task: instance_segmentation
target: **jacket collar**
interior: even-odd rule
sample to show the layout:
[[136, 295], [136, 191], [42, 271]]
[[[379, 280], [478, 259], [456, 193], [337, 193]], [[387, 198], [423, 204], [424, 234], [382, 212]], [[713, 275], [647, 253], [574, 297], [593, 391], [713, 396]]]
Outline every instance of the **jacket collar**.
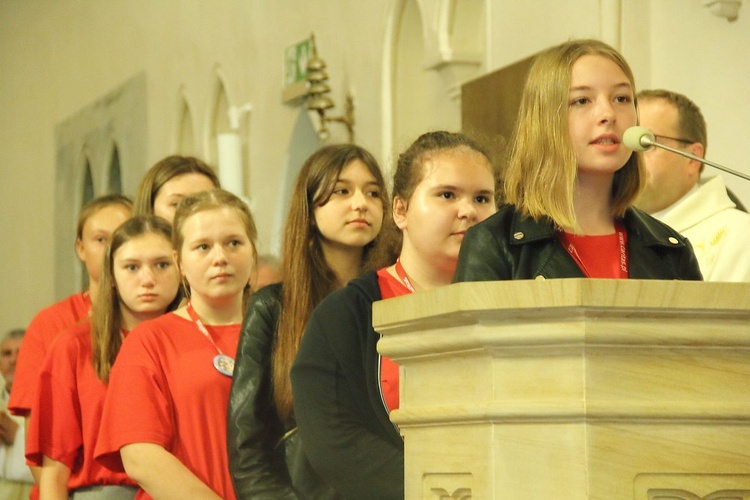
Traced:
[[674, 248], [685, 248], [686, 246], [684, 238], [678, 238], [677, 233], [644, 212], [636, 208], [632, 207], [627, 209], [624, 219], [624, 223], [629, 235], [636, 235], [643, 245], [648, 247], [652, 246]]
[[[645, 246], [657, 246], [673, 248], [682, 248], [686, 246], [683, 240], [677, 237], [660, 223], [640, 210], [630, 206], [626, 211], [623, 221], [629, 236], [629, 240], [635, 239], [640, 241]], [[548, 219], [535, 220], [521, 215], [518, 211], [515, 211], [510, 228], [510, 245], [519, 245], [544, 240], [557, 238], [557, 232], [552, 222]]]
[[513, 214], [513, 218], [510, 227], [510, 234], [509, 240], [511, 245], [519, 245], [544, 240], [556, 238], [556, 229], [549, 219], [535, 220], [529, 217], [523, 216], [519, 211], [515, 210]]

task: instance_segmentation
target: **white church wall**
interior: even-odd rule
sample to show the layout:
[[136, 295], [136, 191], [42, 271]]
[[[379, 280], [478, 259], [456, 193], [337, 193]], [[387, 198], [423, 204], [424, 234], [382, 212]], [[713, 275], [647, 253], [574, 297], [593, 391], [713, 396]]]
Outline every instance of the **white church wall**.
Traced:
[[[178, 151], [180, 130], [192, 130], [193, 141], [184, 141], [199, 157], [208, 155], [206, 135], [212, 117], [215, 75], [221, 74], [229, 106], [253, 106], [243, 126], [246, 167], [245, 189], [258, 222], [261, 252], [273, 249], [285, 166], [295, 150], [294, 131], [300, 115], [300, 107], [281, 103], [283, 49], [315, 33], [319, 52], [326, 61], [335, 108], [330, 113], [341, 114], [346, 92], [354, 94], [357, 143], [369, 149], [388, 167], [394, 156], [390, 102], [384, 99], [384, 63], [393, 26], [393, 12], [405, 2], [417, 2], [422, 12], [434, 12], [451, 3], [444, 0], [336, 0], [304, 2], [297, 0], [162, 0], [156, 3], [145, 0], [69, 0], [0, 0], [0, 173], [0, 233], [5, 243], [0, 251], [0, 316], [2, 329], [25, 325], [39, 308], [61, 298], [55, 286], [55, 127], [140, 73], [145, 75], [146, 150], [140, 163], [123, 177], [136, 177], [163, 156]], [[702, 107], [710, 126], [709, 157], [747, 172], [746, 160], [740, 154], [742, 129], [750, 110], [742, 101], [742, 87], [750, 75], [747, 41], [750, 37], [750, 8], [746, 4], [734, 24], [709, 14], [699, 0], [539, 0], [532, 2], [485, 0], [484, 51], [475, 72], [491, 71], [524, 58], [548, 46], [573, 37], [618, 37], [610, 12], [621, 10], [620, 38], [622, 51], [632, 64], [640, 87], [664, 86], [686, 93]], [[427, 121], [448, 127], [455, 124], [455, 101]], [[345, 139], [343, 126], [331, 125], [333, 140]], [[750, 202], [749, 185], [740, 183], [735, 190]], [[190, 108], [190, 128], [182, 122], [184, 103]]]

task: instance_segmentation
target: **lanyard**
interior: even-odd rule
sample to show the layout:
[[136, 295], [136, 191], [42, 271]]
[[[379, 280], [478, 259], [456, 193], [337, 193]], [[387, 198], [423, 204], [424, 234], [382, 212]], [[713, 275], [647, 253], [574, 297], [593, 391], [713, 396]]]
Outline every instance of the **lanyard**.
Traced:
[[402, 281], [406, 287], [411, 293], [415, 293], [415, 290], [409, 279], [409, 278], [404, 269], [400, 261], [400, 258], [398, 258], [395, 264], [395, 270], [397, 275]]
[[[615, 221], [615, 229], [618, 239], [620, 253], [619, 258], [619, 267], [622, 274], [626, 279], [628, 276], [628, 268], [627, 247], [625, 239], [626, 232], [624, 227], [619, 221]], [[586, 276], [590, 278], [590, 273], [573, 243], [568, 239], [566, 234], [562, 231], [559, 231], [560, 240], [567, 251], [579, 266]]]
[[217, 351], [218, 353], [213, 359], [213, 365], [218, 372], [231, 378], [233, 373], [235, 362], [233, 358], [223, 353], [214, 340], [205, 326], [202, 322], [192, 306], [191, 301], [186, 304], [187, 313], [198, 329], [210, 342]]
[[198, 329], [211, 343], [220, 355], [224, 354], [215, 342], [214, 340], [205, 326], [202, 322], [192, 306], [191, 302], [188, 302], [186, 306], [187, 312], [191, 319], [195, 324]]

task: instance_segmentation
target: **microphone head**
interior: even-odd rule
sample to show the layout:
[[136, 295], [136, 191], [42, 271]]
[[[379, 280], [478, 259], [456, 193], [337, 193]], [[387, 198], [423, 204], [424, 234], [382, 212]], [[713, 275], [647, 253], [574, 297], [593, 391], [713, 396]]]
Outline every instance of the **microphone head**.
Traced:
[[649, 149], [655, 141], [655, 137], [653, 133], [645, 127], [637, 126], [633, 126], [626, 130], [623, 136], [623, 142], [628, 148], [634, 151], [643, 152]]

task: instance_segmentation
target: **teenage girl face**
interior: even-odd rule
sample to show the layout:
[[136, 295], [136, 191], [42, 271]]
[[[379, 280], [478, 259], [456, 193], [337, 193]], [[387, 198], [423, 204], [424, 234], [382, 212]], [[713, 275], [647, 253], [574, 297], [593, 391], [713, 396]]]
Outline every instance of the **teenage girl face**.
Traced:
[[171, 243], [165, 236], [155, 233], [146, 233], [129, 240], [117, 249], [113, 257], [113, 272], [125, 328], [130, 329], [140, 322], [163, 314], [178, 292], [179, 282], [179, 273], [172, 257]]
[[622, 142], [623, 133], [630, 127], [636, 125], [637, 118], [631, 82], [617, 64], [608, 58], [600, 55], [586, 55], [579, 58], [573, 65], [569, 94], [568, 121], [571, 140], [575, 151], [578, 164], [578, 175], [602, 175], [611, 176], [624, 165], [633, 153]]
[[461, 146], [433, 154], [423, 165], [423, 176], [408, 202], [399, 198], [394, 198], [394, 220], [403, 233], [402, 255], [406, 251], [421, 261], [450, 272], [455, 268], [461, 244], [468, 229], [496, 212], [494, 201], [495, 185], [490, 163], [484, 155], [466, 146]]
[[200, 173], [187, 173], [174, 177], [163, 184], [154, 197], [153, 207], [154, 215], [161, 217], [172, 224], [176, 209], [183, 198], [190, 195], [214, 189], [215, 187], [211, 179]]
[[91, 283], [98, 283], [100, 278], [104, 254], [110, 242], [114, 231], [131, 216], [131, 211], [123, 205], [116, 204], [105, 206], [94, 213], [86, 220], [83, 226], [81, 238], [76, 241], [76, 251], [79, 257], [86, 267]]
[[218, 305], [225, 301], [234, 300], [241, 295], [251, 276], [254, 254], [254, 248], [239, 214], [235, 208], [223, 207], [197, 212], [186, 219], [182, 226], [183, 243], [179, 253], [181, 269], [190, 286], [192, 301]]
[[327, 245], [360, 249], [375, 239], [381, 229], [383, 218], [383, 205], [379, 186], [374, 176], [361, 160], [355, 159], [342, 169], [329, 199], [325, 203], [314, 208], [314, 216], [317, 227], [322, 236], [322, 245]]

